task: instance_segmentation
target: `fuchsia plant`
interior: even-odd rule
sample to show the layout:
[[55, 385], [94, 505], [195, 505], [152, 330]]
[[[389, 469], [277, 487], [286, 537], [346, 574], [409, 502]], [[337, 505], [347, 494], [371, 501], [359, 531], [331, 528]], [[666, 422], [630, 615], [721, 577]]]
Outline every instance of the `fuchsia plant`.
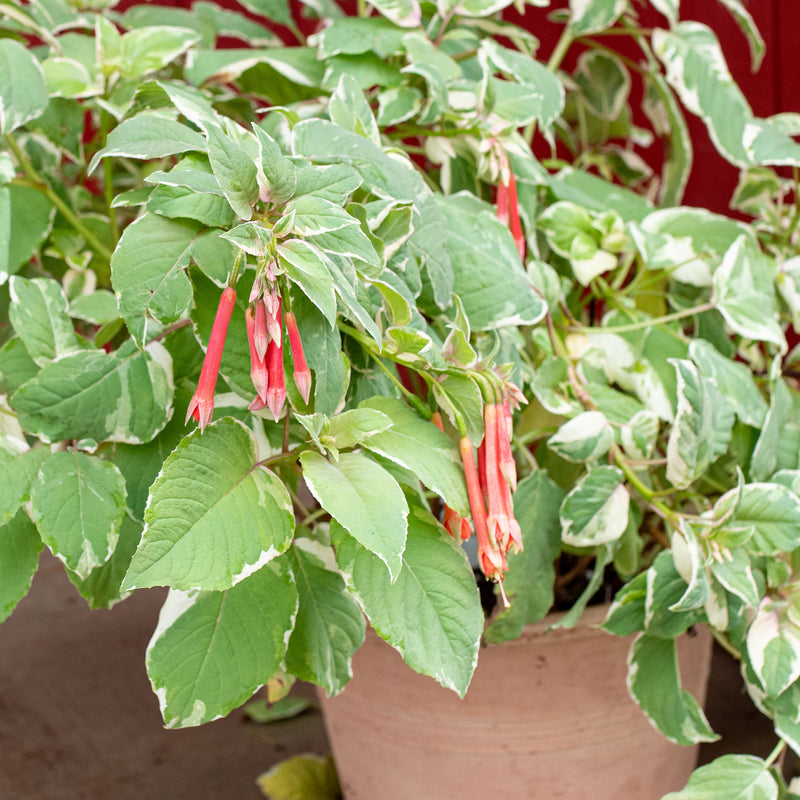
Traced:
[[[785, 747], [800, 751], [800, 393], [796, 339], [800, 326], [797, 115], [758, 119], [731, 78], [717, 36], [677, 0], [585, 0], [552, 4], [559, 42], [544, 61], [534, 33], [505, 19], [506, 0], [372, 0], [348, 15], [333, 1], [303, 3], [314, 32], [307, 37], [284, 1], [242, 0], [241, 12], [200, 0], [190, 11], [137, 2], [121, 11], [112, 0], [34, 0], [0, 7], [0, 466], [0, 618], [8, 615], [30, 586], [42, 547], [52, 550], [87, 603], [106, 608], [142, 586], [170, 587], [144, 661], [167, 726], [195, 726], [232, 712], [261, 687], [310, 680], [332, 695], [344, 689], [368, 623], [415, 669], [464, 696], [483, 641], [503, 642], [557, 608], [562, 628], [575, 624], [588, 604], [610, 601], [605, 629], [631, 638], [629, 692], [664, 736], [685, 746], [716, 738], [697, 701], [682, 689], [675, 641], [692, 626], [706, 625], [740, 663], [748, 691], [781, 740], [767, 760], [732, 755], [699, 771], [678, 798], [725, 800], [754, 786], [768, 799], [792, 797], [775, 764]], [[694, 157], [685, 113], [700, 116], [721, 156], [741, 171], [734, 218], [680, 205]], [[743, 2], [723, 0], [748, 40], [756, 66], [764, 45]], [[661, 168], [647, 148], [664, 144]], [[475, 530], [478, 553], [462, 546]], [[658, 23], [641, 24], [644, 6]], [[247, 47], [222, 48], [234, 36]]]

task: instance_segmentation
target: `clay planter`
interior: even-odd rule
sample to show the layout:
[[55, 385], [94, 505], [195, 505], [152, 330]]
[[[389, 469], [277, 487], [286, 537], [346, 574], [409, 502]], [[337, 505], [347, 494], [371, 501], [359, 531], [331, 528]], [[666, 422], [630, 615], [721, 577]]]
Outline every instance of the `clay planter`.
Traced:
[[[687, 748], [672, 744], [654, 730], [626, 692], [626, 658], [631, 639], [616, 638], [596, 628], [608, 609], [601, 607], [588, 610], [585, 623], [573, 629], [543, 633], [553, 620], [527, 627], [521, 639], [483, 648], [465, 701], [407, 667], [396, 652], [371, 632], [354, 659], [354, 677], [340, 696], [322, 699], [325, 722], [346, 800], [483, 800], [488, 796], [522, 800], [590, 798], [594, 800], [658, 800], [663, 794], [683, 787], [697, 760], [697, 747]], [[684, 635], [678, 649], [684, 688], [704, 703], [711, 656], [711, 636], [701, 627], [694, 636]]]

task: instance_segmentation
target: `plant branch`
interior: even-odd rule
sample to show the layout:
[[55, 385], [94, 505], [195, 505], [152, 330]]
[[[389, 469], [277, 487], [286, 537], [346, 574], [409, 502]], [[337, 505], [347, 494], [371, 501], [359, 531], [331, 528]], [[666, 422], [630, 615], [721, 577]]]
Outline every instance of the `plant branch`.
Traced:
[[638, 322], [622, 325], [605, 327], [573, 325], [565, 326], [568, 331], [586, 333], [618, 333], [638, 330], [664, 324], [697, 315], [716, 308], [715, 303], [709, 302], [694, 307], [678, 311], [658, 317], [649, 318]]
[[6, 140], [10, 148], [16, 157], [20, 166], [29, 178], [31, 187], [43, 193], [62, 215], [96, 252], [100, 256], [108, 262], [113, 252], [103, 244], [92, 231], [87, 228], [74, 211], [49, 185], [38, 173], [14, 137], [10, 133], [6, 135]]
[[560, 66], [569, 48], [573, 41], [573, 37], [568, 26], [565, 26], [555, 47], [547, 63], [547, 68], [552, 72], [556, 72]]

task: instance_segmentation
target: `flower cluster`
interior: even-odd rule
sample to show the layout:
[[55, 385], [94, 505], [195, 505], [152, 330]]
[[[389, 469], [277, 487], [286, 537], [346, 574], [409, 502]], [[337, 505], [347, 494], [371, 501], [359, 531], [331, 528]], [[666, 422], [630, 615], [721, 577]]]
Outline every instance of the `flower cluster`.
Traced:
[[[251, 363], [251, 378], [257, 394], [248, 409], [256, 411], [267, 407], [277, 422], [280, 416], [286, 399], [283, 354], [283, 328], [285, 322], [294, 366], [293, 377], [297, 388], [304, 401], [308, 402], [311, 386], [311, 375], [305, 356], [295, 316], [291, 311], [284, 311], [284, 301], [274, 280], [267, 282], [259, 275], [254, 282], [245, 316]], [[221, 295], [196, 391], [188, 407], [186, 422], [191, 416], [197, 420], [202, 432], [211, 419], [214, 402], [214, 394], [227, 332], [236, 299], [235, 289], [229, 285]]]
[[[478, 541], [479, 566], [487, 578], [501, 583], [508, 569], [506, 554], [512, 546], [516, 552], [522, 549], [522, 533], [513, 509], [513, 493], [516, 488], [516, 468], [511, 449], [512, 414], [511, 409], [512, 400], [516, 403], [517, 388], [510, 384], [505, 384], [502, 401], [484, 403], [484, 436], [476, 451], [468, 436], [462, 435], [459, 445], [466, 481], [472, 521]], [[471, 525], [452, 508], [445, 506], [443, 523], [452, 536], [468, 539], [471, 534]], [[433, 421], [441, 428], [441, 417], [435, 413]]]

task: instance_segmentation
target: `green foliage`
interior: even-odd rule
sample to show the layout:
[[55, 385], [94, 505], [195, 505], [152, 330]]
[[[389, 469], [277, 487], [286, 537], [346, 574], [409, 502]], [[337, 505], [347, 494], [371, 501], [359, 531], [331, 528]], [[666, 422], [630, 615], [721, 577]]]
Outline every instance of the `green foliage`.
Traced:
[[[281, 670], [339, 693], [369, 624], [414, 668], [464, 696], [482, 640], [507, 641], [567, 596], [573, 606], [559, 625], [575, 625], [588, 602], [621, 583], [605, 626], [616, 635], [636, 634], [628, 670], [630, 691], [657, 729], [685, 745], [715, 737], [697, 704], [681, 687], [675, 641], [692, 626], [705, 624], [740, 657], [750, 692], [786, 742], [800, 752], [797, 695], [800, 690], [800, 400], [795, 343], [800, 326], [800, 257], [796, 232], [800, 190], [778, 167], [800, 167], [797, 114], [757, 119], [732, 78], [715, 32], [691, 19], [677, 0], [650, 0], [664, 27], [643, 30], [630, 0], [574, 0], [546, 23], [560, 27], [559, 46], [544, 63], [531, 33], [501, 17], [508, 0], [375, 0], [368, 16], [347, 16], [333, 0], [304, 3], [319, 25], [306, 40], [285, 0], [243, 0], [239, 11], [198, 0], [188, 12], [137, 3], [121, 14], [62, 3], [4, 5], [0, 50], [0, 470], [0, 619], [27, 593], [43, 545], [57, 555], [88, 605], [108, 608], [139, 586], [171, 587], [146, 660], [167, 726], [197, 725], [232, 711]], [[731, 217], [679, 205], [692, 170], [693, 144], [684, 113], [700, 117], [720, 155], [742, 170]], [[734, 756], [702, 768], [674, 798], [784, 797], [770, 763]], [[286, 798], [336, 790], [323, 765], [263, 777], [264, 792]], [[484, 619], [472, 568], [503, 578], [510, 604]], [[471, 565], [459, 544], [483, 502], [491, 532]], [[721, 0], [747, 38], [756, 65], [765, 47], [743, 2]], [[612, 52], [623, 33], [640, 55]], [[247, 47], [219, 46], [230, 35]]]

